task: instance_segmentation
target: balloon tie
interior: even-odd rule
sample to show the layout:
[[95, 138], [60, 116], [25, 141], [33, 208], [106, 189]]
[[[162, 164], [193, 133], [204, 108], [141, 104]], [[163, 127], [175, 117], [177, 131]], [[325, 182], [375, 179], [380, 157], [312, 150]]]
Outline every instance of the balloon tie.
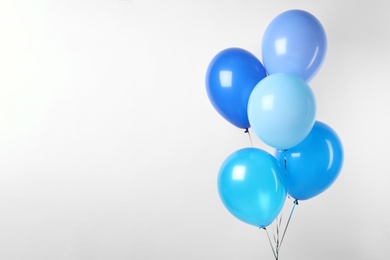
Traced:
[[245, 133], [247, 133], [252, 147], [253, 149], [253, 144], [251, 136], [248, 128], [245, 128], [244, 134]]

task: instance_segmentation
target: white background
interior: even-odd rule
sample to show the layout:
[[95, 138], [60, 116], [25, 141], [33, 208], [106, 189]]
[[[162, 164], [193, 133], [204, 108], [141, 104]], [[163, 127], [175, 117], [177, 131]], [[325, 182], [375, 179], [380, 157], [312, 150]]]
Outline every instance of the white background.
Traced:
[[[329, 0], [325, 1], [203, 0], [176, 1], [144, 0], [29, 0], [7, 1], [0, 2], [0, 259], [10, 260], [81, 259], [187, 259], [274, 259], [265, 232], [235, 219], [224, 207], [218, 196], [216, 183], [219, 167], [227, 156], [238, 149], [250, 146], [248, 136], [227, 122], [213, 109], [205, 90], [205, 71], [214, 54], [228, 47], [239, 47], [249, 50], [261, 60], [260, 49], [262, 36], [268, 23], [281, 12], [295, 8], [308, 10], [322, 22], [328, 37], [328, 52], [322, 68], [310, 83], [317, 99], [317, 120], [327, 123], [339, 134], [345, 149], [344, 167], [337, 181], [324, 193], [297, 206], [281, 250], [280, 259], [322, 260], [335, 259], [388, 259], [388, 245], [390, 241], [389, 171], [390, 65], [390, 18], [387, 1]], [[254, 146], [273, 151], [252, 135]], [[292, 204], [289, 200], [286, 205], [287, 215]]]

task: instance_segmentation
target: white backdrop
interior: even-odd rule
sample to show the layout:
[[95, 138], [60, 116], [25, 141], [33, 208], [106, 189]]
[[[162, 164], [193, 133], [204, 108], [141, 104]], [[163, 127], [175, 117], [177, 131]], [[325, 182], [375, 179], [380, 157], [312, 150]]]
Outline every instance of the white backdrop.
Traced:
[[[317, 119], [328, 124], [339, 134], [344, 146], [345, 158], [343, 170], [334, 185], [324, 193], [297, 206], [281, 250], [280, 259], [356, 259], [388, 259], [388, 244], [390, 240], [389, 140], [390, 84], [390, 19], [386, 1], [329, 0], [325, 1], [291, 0], [268, 1], [260, 0], [192, 0], [188, 1], [130, 0], [20, 0], [0, 2], [0, 259], [34, 260], [57, 259], [87, 260], [124, 259], [274, 259], [265, 232], [235, 219], [224, 207], [218, 196], [216, 183], [219, 166], [229, 154], [250, 144], [247, 135], [227, 122], [213, 109], [205, 90], [205, 72], [212, 57], [221, 50], [230, 47], [239, 47], [249, 50], [259, 58], [262, 35], [269, 22], [281, 12], [295, 8], [308, 10], [322, 22], [328, 37], [328, 53], [322, 68], [310, 83], [317, 100]], [[272, 151], [253, 135], [255, 147]]]

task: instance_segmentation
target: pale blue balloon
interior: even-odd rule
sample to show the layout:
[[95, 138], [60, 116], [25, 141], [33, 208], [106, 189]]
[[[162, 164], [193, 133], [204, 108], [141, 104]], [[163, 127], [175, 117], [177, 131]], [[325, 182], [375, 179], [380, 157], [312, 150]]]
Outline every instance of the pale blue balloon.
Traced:
[[257, 84], [251, 93], [248, 103], [248, 116], [250, 124], [254, 132], [263, 142], [272, 147], [283, 150], [295, 146], [305, 138], [310, 132], [315, 122], [316, 108], [316, 104], [314, 95], [309, 85], [302, 79], [294, 75], [289, 74], [277, 73], [266, 77]]
[[224, 161], [220, 169], [218, 177], [218, 189], [221, 200], [230, 213], [240, 220], [248, 224], [261, 228], [268, 226], [278, 216], [284, 205], [287, 193], [285, 182], [284, 170], [275, 157], [267, 152], [257, 148], [244, 148], [233, 153]]
[[266, 29], [262, 39], [262, 57], [264, 66], [268, 74], [281, 73], [290, 73], [298, 76], [309, 82], [319, 70], [324, 61], [327, 49], [327, 40], [324, 28], [316, 17], [306, 11], [300, 10], [290, 10], [282, 13], [273, 19]]

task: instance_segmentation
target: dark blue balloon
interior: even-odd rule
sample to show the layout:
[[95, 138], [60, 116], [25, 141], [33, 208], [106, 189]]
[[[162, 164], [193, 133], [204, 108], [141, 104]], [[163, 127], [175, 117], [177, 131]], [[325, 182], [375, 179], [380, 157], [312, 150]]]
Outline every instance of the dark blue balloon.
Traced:
[[220, 169], [218, 179], [218, 189], [221, 200], [230, 213], [240, 220], [246, 223], [261, 228], [265, 227], [272, 223], [282, 209], [284, 205], [286, 197], [286, 190], [283, 177], [284, 171], [276, 159], [270, 154], [258, 148], [244, 148], [233, 153], [225, 160]]
[[266, 72], [261, 62], [250, 52], [239, 48], [229, 48], [220, 52], [213, 58], [208, 67], [206, 77], [206, 87], [208, 96], [212, 104], [219, 114], [232, 124], [237, 127], [245, 129], [250, 127], [247, 112], [248, 99], [253, 89], [259, 81], [266, 77]]
[[286, 185], [288, 194], [292, 197], [298, 200], [304, 200], [309, 199], [318, 195], [330, 187], [338, 177], [342, 167], [344, 155], [341, 141], [335, 131], [322, 122], [316, 121], [309, 135], [299, 144], [287, 150], [275, 150], [275, 156], [280, 163], [285, 166], [286, 174]]

